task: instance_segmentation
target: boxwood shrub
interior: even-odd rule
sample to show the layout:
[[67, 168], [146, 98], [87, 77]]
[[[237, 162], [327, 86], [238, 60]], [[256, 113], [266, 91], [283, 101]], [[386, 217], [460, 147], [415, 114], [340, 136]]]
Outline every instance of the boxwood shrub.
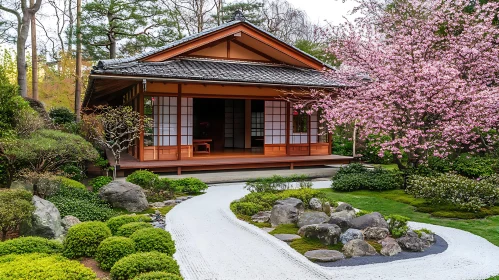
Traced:
[[247, 181], [245, 188], [252, 192], [276, 192], [281, 191], [288, 190], [293, 187], [293, 183], [297, 183], [300, 188], [311, 188], [312, 184], [308, 176], [304, 175], [297, 175], [285, 176], [275, 175], [271, 177], [259, 178], [252, 179]]
[[381, 168], [369, 169], [360, 164], [356, 163], [341, 168], [333, 178], [332, 183], [332, 189], [340, 191], [352, 191], [364, 189], [369, 190], [379, 190], [377, 191], [394, 189], [403, 187], [403, 177], [398, 171], [386, 170]]
[[0, 279], [5, 280], [16, 280], [20, 279], [39, 280], [44, 280], [48, 279], [53, 280], [65, 280], [69, 279], [88, 280], [97, 280], [95, 273], [90, 269], [81, 264], [77, 261], [69, 260], [59, 255], [51, 255], [35, 253], [33, 254], [27, 254], [19, 255], [13, 254], [0, 257]]
[[136, 171], [135, 171], [131, 174], [127, 176], [126, 181], [140, 186], [141, 187], [148, 190], [152, 190], [159, 179], [158, 175], [150, 171], [146, 170], [138, 170]]
[[13, 254], [43, 253], [53, 254], [62, 252], [63, 247], [61, 242], [40, 237], [20, 237], [14, 239], [8, 240], [4, 242], [0, 242], [0, 256], [4, 255]]
[[455, 161], [453, 165], [453, 169], [459, 174], [465, 176], [469, 178], [476, 178], [489, 176], [499, 171], [499, 160], [494, 158], [475, 155], [467, 154], [461, 154]]
[[155, 271], [151, 272], [143, 273], [132, 279], [135, 280], [184, 280], [181, 276], [165, 272]]
[[166, 272], [171, 274], [180, 275], [179, 267], [176, 261], [171, 257], [166, 254], [157, 252], [144, 252], [142, 253], [138, 253], [127, 256], [115, 263], [111, 270], [111, 278], [114, 280], [125, 280], [132, 279], [142, 273], [156, 271]]
[[117, 261], [124, 257], [132, 254], [136, 252], [135, 247], [135, 243], [130, 239], [125, 237], [113, 236], [105, 239], [101, 242], [97, 249], [96, 256], [95, 258], [101, 268], [105, 270], [109, 271]]
[[64, 248], [63, 255], [69, 258], [88, 257], [93, 257], [95, 254], [100, 243], [105, 239], [111, 236], [111, 232], [104, 222], [84, 222], [83, 223], [77, 224], [70, 228], [64, 241]]
[[145, 215], [122, 215], [114, 217], [113, 217], [107, 221], [107, 225], [113, 234], [117, 233], [119, 228], [124, 225], [129, 223], [138, 222], [150, 222], [152, 221], [150, 217]]
[[171, 180], [170, 179], [170, 183], [176, 191], [181, 192], [183, 192], [189, 194], [199, 194], [208, 188], [208, 185], [196, 178], [181, 178], [183, 179]]
[[231, 203], [230, 207], [232, 212], [236, 214], [244, 215], [249, 216], [255, 215], [257, 213], [264, 210], [264, 207], [256, 203], [252, 202], [244, 202], [236, 201]]
[[115, 235], [120, 236], [128, 237], [136, 231], [140, 229], [149, 228], [153, 228], [153, 227], [150, 223], [142, 222], [133, 222], [131, 223], [125, 224], [123, 225], [119, 228], [118, 229]]
[[57, 180], [59, 181], [60, 185], [60, 187], [75, 188], [81, 189], [83, 190], [87, 190], [84, 184], [81, 183], [77, 181], [61, 176], [57, 176]]
[[129, 239], [134, 240], [137, 252], [146, 252], [155, 251], [167, 254], [171, 256], [176, 252], [175, 244], [171, 237], [170, 233], [163, 229], [157, 228], [147, 228], [138, 230], [131, 235]]

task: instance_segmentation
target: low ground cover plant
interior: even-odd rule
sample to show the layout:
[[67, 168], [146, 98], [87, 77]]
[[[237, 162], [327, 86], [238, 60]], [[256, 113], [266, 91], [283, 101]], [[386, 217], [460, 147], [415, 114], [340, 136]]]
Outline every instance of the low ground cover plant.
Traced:
[[275, 192], [287, 190], [291, 189], [293, 187], [293, 183], [297, 183], [300, 188], [311, 188], [312, 184], [309, 177], [305, 175], [297, 175], [285, 176], [275, 175], [270, 177], [251, 179], [246, 182], [246, 186], [245, 188], [251, 192]]
[[97, 193], [100, 189], [101, 188], [106, 185], [113, 181], [113, 178], [109, 176], [99, 176], [95, 178], [93, 178], [89, 183], [91, 187], [92, 185], [92, 191]]
[[445, 203], [451, 204], [468, 211], [477, 211], [481, 208], [494, 206], [499, 199], [499, 189], [487, 180], [480, 181], [471, 179], [458, 175], [449, 173], [438, 176], [431, 177], [413, 176], [409, 179], [408, 184], [407, 193], [414, 195], [416, 197], [426, 199], [434, 204]]
[[37, 253], [41, 253], [54, 254], [62, 252], [63, 246], [61, 242], [56, 240], [52, 240], [40, 237], [21, 237], [9, 240], [4, 242], [0, 242], [0, 256], [11, 254], [20, 254]]
[[137, 252], [148, 252], [155, 251], [167, 254], [167, 255], [172, 256], [176, 251], [174, 242], [171, 237], [170, 233], [163, 229], [157, 228], [146, 228], [135, 231], [129, 238], [134, 241]]
[[113, 236], [105, 239], [101, 242], [97, 249], [95, 259], [98, 262], [100, 267], [105, 270], [110, 270], [117, 261], [124, 257], [136, 253], [135, 244], [131, 239], [125, 237]]
[[382, 168], [368, 169], [364, 166], [362, 164], [354, 163], [341, 168], [334, 176], [332, 180], [332, 189], [339, 191], [351, 191], [364, 189], [369, 190], [376, 190], [380, 191], [385, 190], [389, 190], [403, 187], [403, 177], [400, 172], [392, 170], [387, 170]]
[[84, 222], [83, 223], [77, 224], [70, 228], [64, 241], [64, 248], [63, 255], [68, 258], [89, 257], [94, 257], [98, 247], [103, 240], [111, 236], [111, 231], [104, 222]]
[[152, 221], [150, 217], [146, 215], [122, 215], [114, 217], [113, 217], [108, 220], [106, 224], [113, 234], [117, 234], [119, 228], [124, 225], [127, 224], [135, 222], [150, 222]]
[[136, 276], [146, 272], [151, 272], [156, 271], [165, 272], [177, 275], [180, 275], [179, 267], [176, 261], [171, 257], [166, 254], [157, 252], [144, 252], [142, 253], [138, 253], [127, 256], [115, 263], [111, 270], [111, 278], [114, 280], [125, 280], [132, 279]]

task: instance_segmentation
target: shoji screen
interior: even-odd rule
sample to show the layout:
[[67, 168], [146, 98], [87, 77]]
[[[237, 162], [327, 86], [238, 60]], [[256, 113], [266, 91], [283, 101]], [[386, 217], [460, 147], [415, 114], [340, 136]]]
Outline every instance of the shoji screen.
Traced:
[[265, 101], [265, 144], [286, 144], [286, 112], [286, 101]]
[[181, 144], [184, 145], [192, 145], [193, 135], [193, 98], [182, 98], [181, 101], [182, 102], [181, 107]]
[[154, 120], [155, 133], [154, 142], [154, 146], [177, 146], [177, 97], [154, 97], [157, 101], [153, 109], [156, 118]]

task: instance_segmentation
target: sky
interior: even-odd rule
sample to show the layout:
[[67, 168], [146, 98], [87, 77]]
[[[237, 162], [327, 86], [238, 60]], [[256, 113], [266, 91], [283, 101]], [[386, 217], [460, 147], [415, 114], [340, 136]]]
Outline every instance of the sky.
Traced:
[[344, 3], [340, 0], [287, 0], [295, 7], [305, 11], [308, 15], [312, 23], [321, 23], [326, 20], [327, 21], [334, 24], [342, 23], [344, 21], [343, 16], [347, 16], [350, 20], [352, 16], [348, 16], [349, 12], [355, 6], [353, 1], [347, 1]]

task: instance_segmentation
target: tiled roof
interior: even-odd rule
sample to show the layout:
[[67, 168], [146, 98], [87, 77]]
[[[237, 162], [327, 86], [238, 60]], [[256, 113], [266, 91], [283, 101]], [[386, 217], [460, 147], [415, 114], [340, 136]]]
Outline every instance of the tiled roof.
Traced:
[[162, 62], [137, 62], [123, 63], [106, 66], [102, 64], [95, 68], [91, 73], [99, 75], [117, 75], [141, 77], [149, 77], [188, 80], [231, 82], [284, 85], [302, 86], [313, 87], [330, 87], [341, 86], [322, 72], [310, 69], [278, 64], [219, 60], [195, 58], [180, 58]]

